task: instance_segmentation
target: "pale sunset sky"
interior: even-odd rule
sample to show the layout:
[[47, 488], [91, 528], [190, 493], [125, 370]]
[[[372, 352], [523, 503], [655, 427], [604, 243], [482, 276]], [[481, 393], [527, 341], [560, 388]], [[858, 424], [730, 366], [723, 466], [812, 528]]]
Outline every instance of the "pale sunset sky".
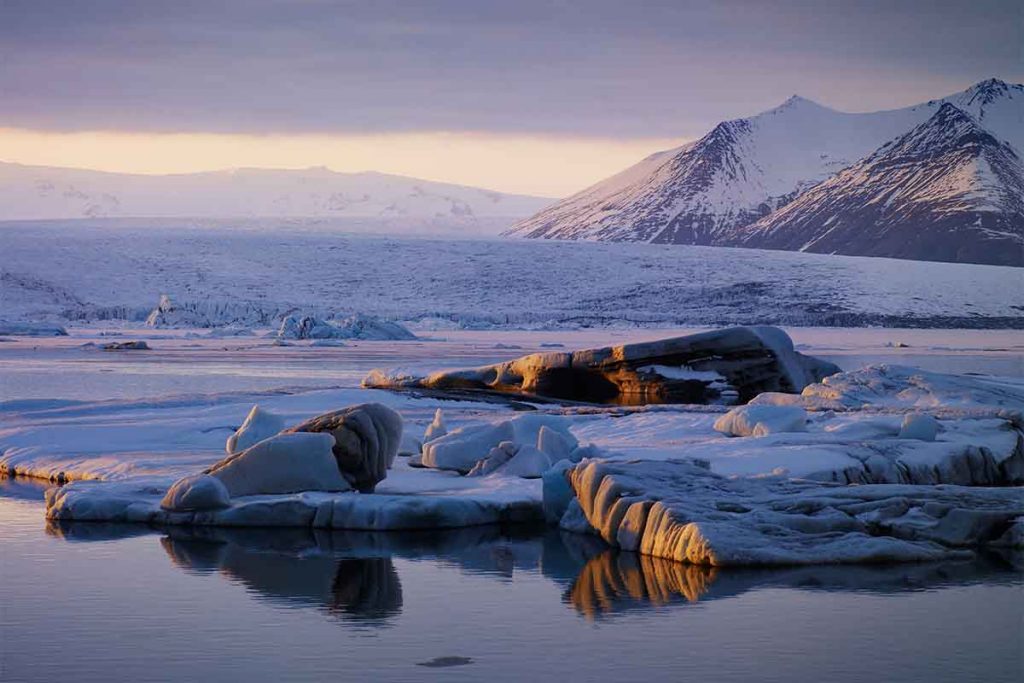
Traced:
[[0, 161], [145, 173], [187, 172], [245, 166], [285, 168], [324, 166], [340, 171], [372, 170], [530, 194], [563, 197], [650, 154], [701, 135], [721, 120], [749, 115], [777, 105], [794, 93], [843, 111], [864, 111], [904, 106], [954, 92], [991, 76], [1018, 83], [1024, 79], [1024, 3], [1018, 1], [827, 0], [687, 2], [527, 1], [352, 2], [253, 0], [155, 2], [147, 0], [0, 0]]

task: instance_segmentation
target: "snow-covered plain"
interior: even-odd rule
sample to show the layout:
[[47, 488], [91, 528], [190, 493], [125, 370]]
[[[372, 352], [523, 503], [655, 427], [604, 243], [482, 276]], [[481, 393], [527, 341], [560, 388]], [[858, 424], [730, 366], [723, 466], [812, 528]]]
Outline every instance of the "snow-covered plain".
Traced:
[[321, 317], [368, 314], [430, 328], [550, 328], [780, 324], [786, 325], [1021, 328], [1024, 316], [1017, 292], [1024, 291], [1024, 273], [1021, 269], [694, 246], [568, 243], [520, 240], [465, 240], [355, 235], [286, 224], [197, 226], [186, 221], [171, 225], [96, 225], [64, 222], [0, 223], [0, 320], [142, 323], [164, 293], [180, 304], [201, 303], [217, 325], [279, 325], [281, 316], [296, 311]]

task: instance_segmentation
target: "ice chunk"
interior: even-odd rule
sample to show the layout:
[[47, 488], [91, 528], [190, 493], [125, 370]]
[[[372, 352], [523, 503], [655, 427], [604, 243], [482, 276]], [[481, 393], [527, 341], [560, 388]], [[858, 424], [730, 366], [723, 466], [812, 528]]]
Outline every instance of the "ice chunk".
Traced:
[[257, 403], [252, 407], [245, 420], [235, 433], [228, 437], [225, 447], [228, 454], [238, 453], [248, 448], [258, 442], [275, 435], [284, 429], [285, 425], [284, 420], [280, 417], [261, 409]]
[[342, 476], [332, 450], [336, 442], [330, 434], [298, 432], [280, 434], [257, 443], [245, 451], [229, 456], [211, 468], [208, 474], [219, 479], [224, 485], [232, 498], [251, 495], [288, 493], [304, 491], [344, 491], [351, 488], [349, 482]]
[[486, 424], [461, 427], [445, 435], [425, 443], [423, 450], [422, 464], [427, 467], [459, 471], [463, 473], [468, 472], [497, 445], [504, 441], [514, 441], [515, 433], [509, 420], [496, 425]]
[[402, 438], [403, 428], [402, 418], [397, 412], [379, 403], [367, 403], [353, 406], [321, 415], [288, 429], [285, 433], [305, 432], [326, 432], [333, 436], [333, 452], [340, 473], [360, 492], [372, 492], [378, 483], [385, 478], [397, 455]]
[[423, 441], [425, 444], [448, 433], [444, 420], [442, 409], [438, 408], [435, 412], [432, 422], [428, 426], [424, 434]]
[[574, 492], [569, 484], [566, 473], [574, 464], [567, 460], [562, 460], [557, 462], [542, 475], [542, 484], [543, 506], [546, 521], [553, 524], [559, 523], [569, 506], [575, 499]]
[[186, 476], [177, 481], [169, 488], [160, 505], [163, 509], [175, 511], [205, 510], [228, 507], [230, 503], [230, 495], [224, 483], [217, 477], [204, 474]]
[[545, 453], [534, 446], [526, 444], [521, 446], [513, 457], [501, 468], [501, 472], [507, 475], [528, 478], [540, 478], [553, 464], [551, 458]]
[[[535, 448], [540, 441], [541, 431], [546, 428], [553, 433], [545, 438], [548, 447], [560, 449], [569, 444], [576, 445], [576, 440], [569, 430], [569, 423], [565, 418], [555, 415], [526, 414], [497, 424], [468, 425], [455, 430], [441, 437], [433, 439], [424, 445], [422, 463], [428, 467], [452, 470], [466, 473], [473, 469], [480, 460], [486, 458], [492, 449], [504, 441]], [[560, 455], [548, 460], [562, 459]], [[557, 446], [554, 439], [561, 439]]]
[[938, 421], [930, 415], [917, 413], [912, 413], [906, 415], [903, 419], [898, 436], [902, 439], [915, 439], [925, 441], [935, 441], [940, 427]]
[[490, 450], [487, 456], [476, 463], [466, 476], [483, 476], [498, 470], [510, 460], [516, 454], [519, 449], [518, 445], [510, 441], [505, 441]]
[[743, 437], [752, 436], [765, 436], [773, 433], [806, 431], [807, 416], [804, 409], [796, 406], [754, 405], [745, 405], [734, 408], [717, 419], [714, 424], [714, 430], [727, 435]]
[[568, 458], [571, 452], [578, 447], [578, 442], [567, 430], [563, 431], [557, 431], [550, 426], [542, 425], [538, 433], [537, 448], [541, 451], [546, 453], [553, 462], [563, 459]]

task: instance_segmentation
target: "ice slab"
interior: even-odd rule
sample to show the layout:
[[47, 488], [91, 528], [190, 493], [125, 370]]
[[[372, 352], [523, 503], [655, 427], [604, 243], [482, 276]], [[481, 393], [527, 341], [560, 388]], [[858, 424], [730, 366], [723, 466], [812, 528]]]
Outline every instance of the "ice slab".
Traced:
[[540, 481], [501, 476], [466, 478], [452, 473], [410, 468], [399, 460], [387, 479], [378, 486], [376, 493], [306, 491], [292, 494], [236, 496], [227, 508], [177, 511], [164, 509], [160, 504], [168, 486], [165, 477], [141, 477], [112, 482], [77, 481], [48, 490], [46, 499], [47, 520], [121, 522], [170, 525], [249, 527], [301, 527], [364, 530], [390, 530], [454, 528], [493, 523], [535, 522], [543, 519]]
[[688, 462], [614, 461], [591, 460], [567, 470], [566, 477], [576, 496], [563, 514], [563, 527], [579, 529], [579, 514], [608, 544], [647, 555], [700, 565], [729, 566], [926, 561], [964, 557], [968, 548], [1011, 540], [1004, 538], [1024, 511], [1024, 498], [1012, 488], [974, 488], [947, 486], [866, 485], [860, 486], [831, 485], [798, 480], [725, 478]]

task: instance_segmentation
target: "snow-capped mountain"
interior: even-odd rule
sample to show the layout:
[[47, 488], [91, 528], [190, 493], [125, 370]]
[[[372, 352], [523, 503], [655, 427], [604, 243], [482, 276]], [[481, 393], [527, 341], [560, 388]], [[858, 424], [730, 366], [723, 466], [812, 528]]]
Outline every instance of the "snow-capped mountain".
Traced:
[[785, 206], [742, 230], [732, 242], [738, 246], [946, 261], [961, 261], [1024, 265], [1024, 163], [1010, 144], [999, 140], [953, 104], [944, 103], [931, 118], [874, 153], [804, 193]]
[[430, 222], [440, 225], [473, 226], [480, 222], [507, 225], [542, 208], [552, 200], [379, 173], [341, 173], [322, 168], [295, 170], [243, 169], [199, 173], [164, 175], [141, 175], [0, 163], [0, 220], [139, 217], [160, 218], [263, 218], [276, 217], [388, 219], [397, 222]]
[[[1024, 149], [1024, 87], [992, 79], [950, 96], [903, 109], [861, 114], [840, 113], [795, 95], [778, 107], [753, 117], [724, 122], [698, 140], [675, 149], [655, 154], [629, 169], [549, 207], [510, 229], [507, 234], [524, 237], [718, 245], [736, 243], [746, 234], [742, 229], [782, 208], [808, 190], [931, 118], [946, 104], [955, 105], [997, 139], [1008, 142], [1015, 150]], [[759, 246], [746, 239], [747, 246]]]

